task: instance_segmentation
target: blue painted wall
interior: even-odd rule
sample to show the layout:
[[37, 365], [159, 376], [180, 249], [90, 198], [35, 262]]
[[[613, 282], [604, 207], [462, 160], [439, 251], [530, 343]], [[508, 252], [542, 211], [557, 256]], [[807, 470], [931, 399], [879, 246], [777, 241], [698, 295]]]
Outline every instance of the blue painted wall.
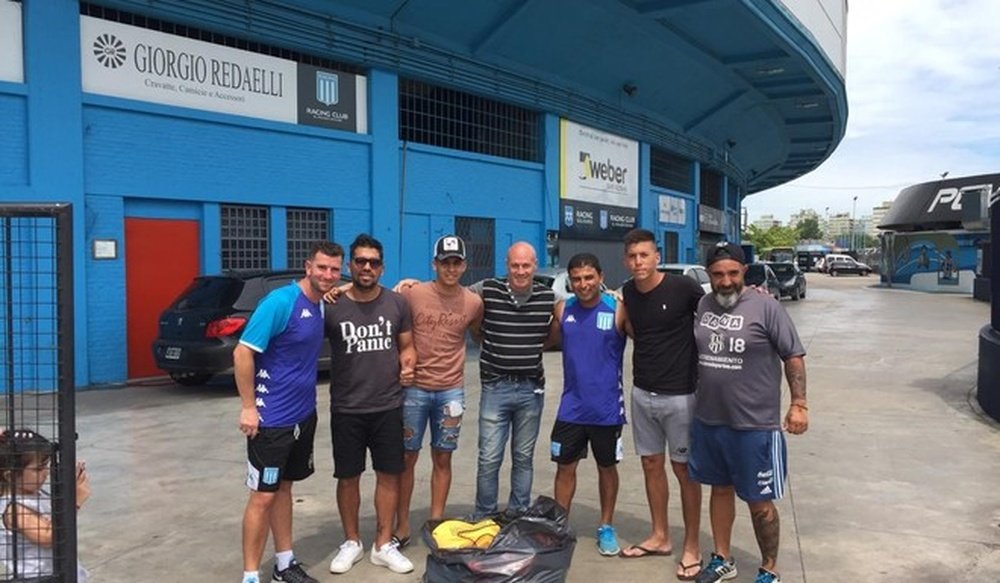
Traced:
[[0, 83], [0, 187], [11, 185], [26, 185], [28, 173], [27, 152], [27, 122], [26, 99], [23, 95], [4, 92], [19, 89], [19, 85], [8, 83]]
[[123, 382], [127, 375], [127, 359], [125, 255], [124, 225], [125, 209], [124, 198], [117, 196], [86, 196], [85, 217], [86, 230], [82, 242], [89, 252], [95, 239], [109, 239], [117, 241], [118, 259], [93, 259], [88, 251], [85, 265], [86, 276], [87, 315], [86, 334], [89, 343], [78, 350], [78, 359], [85, 358], [88, 364], [89, 374], [86, 384], [107, 384]]

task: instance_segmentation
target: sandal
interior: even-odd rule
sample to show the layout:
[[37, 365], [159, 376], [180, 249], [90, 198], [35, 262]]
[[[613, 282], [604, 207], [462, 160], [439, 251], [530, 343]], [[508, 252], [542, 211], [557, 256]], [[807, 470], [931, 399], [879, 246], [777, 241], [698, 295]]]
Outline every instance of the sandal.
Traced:
[[[696, 580], [701, 571], [704, 562], [700, 559], [697, 563], [685, 564], [679, 561], [678, 564], [679, 569], [684, 572], [683, 574], [679, 573], [676, 574], [677, 579], [681, 581], [692, 581]], [[699, 569], [692, 575], [688, 575], [687, 572], [695, 567]]]

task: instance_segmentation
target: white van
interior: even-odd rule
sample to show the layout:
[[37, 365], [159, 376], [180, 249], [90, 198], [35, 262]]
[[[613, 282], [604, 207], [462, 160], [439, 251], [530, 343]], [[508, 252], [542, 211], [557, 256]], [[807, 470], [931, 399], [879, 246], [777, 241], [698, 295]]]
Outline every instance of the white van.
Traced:
[[816, 264], [816, 269], [822, 272], [826, 272], [831, 261], [841, 260], [854, 261], [854, 260], [851, 256], [844, 254], [836, 254], [832, 253], [827, 255]]

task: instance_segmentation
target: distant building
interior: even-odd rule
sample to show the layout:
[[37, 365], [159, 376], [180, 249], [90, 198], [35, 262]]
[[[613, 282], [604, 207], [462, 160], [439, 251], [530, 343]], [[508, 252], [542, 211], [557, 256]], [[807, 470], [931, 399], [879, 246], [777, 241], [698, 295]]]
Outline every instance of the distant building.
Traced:
[[753, 225], [759, 229], [764, 230], [768, 230], [774, 227], [778, 227], [782, 226], [781, 221], [776, 219], [773, 214], [766, 214], [753, 221]]
[[799, 224], [808, 219], [812, 219], [816, 220], [818, 224], [822, 224], [818, 213], [812, 209], [802, 209], [797, 213], [792, 214], [789, 220], [789, 227], [795, 228], [799, 226]]
[[849, 213], [839, 213], [830, 217], [827, 222], [826, 234], [828, 238], [833, 239], [850, 235], [852, 224], [852, 220]]
[[893, 201], [884, 201], [872, 209], [871, 218], [867, 225], [867, 232], [870, 236], [877, 237], [881, 231], [879, 230], [878, 225], [881, 224], [886, 214], [892, 206]]

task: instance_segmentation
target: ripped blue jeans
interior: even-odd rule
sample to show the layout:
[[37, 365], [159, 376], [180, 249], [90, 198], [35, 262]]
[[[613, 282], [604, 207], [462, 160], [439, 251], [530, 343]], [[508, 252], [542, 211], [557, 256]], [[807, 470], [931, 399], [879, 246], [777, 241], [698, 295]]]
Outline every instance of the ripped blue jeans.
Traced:
[[428, 390], [415, 387], [404, 388], [403, 419], [403, 429], [404, 447], [406, 451], [417, 451], [421, 449], [424, 433], [429, 423], [431, 431], [430, 445], [434, 450], [453, 451], [457, 448], [465, 402], [464, 387], [439, 390]]

